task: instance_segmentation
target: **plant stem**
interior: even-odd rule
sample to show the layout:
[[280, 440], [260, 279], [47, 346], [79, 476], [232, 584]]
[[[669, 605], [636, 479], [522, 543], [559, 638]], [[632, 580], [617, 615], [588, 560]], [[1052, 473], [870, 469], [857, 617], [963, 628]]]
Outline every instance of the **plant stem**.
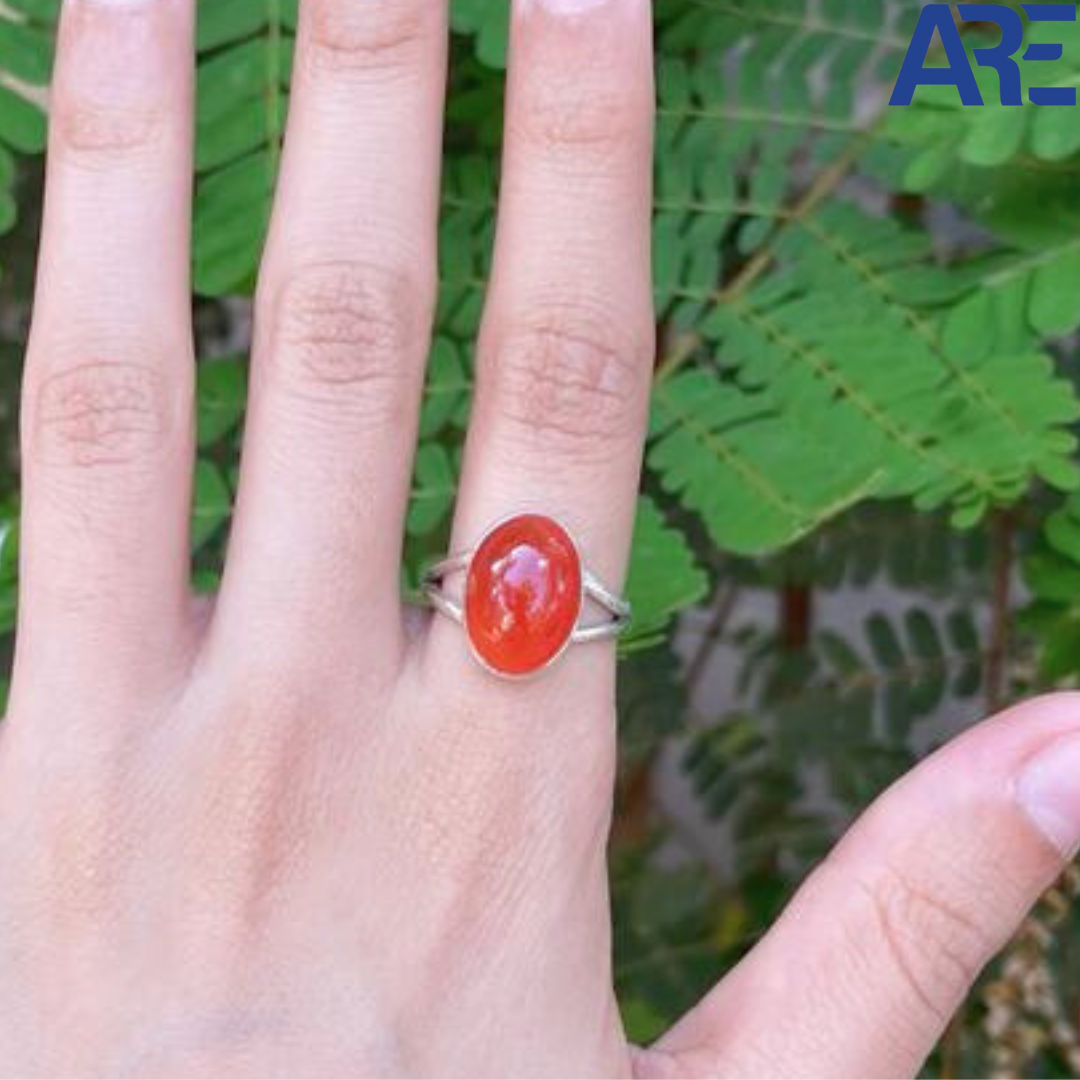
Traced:
[[941, 1080], [952, 1080], [960, 1075], [960, 1054], [964, 1023], [964, 1011], [963, 1006], [951, 1020], [942, 1038], [940, 1048], [940, 1058], [941, 1062], [940, 1073]]
[[1008, 699], [1008, 674], [1010, 641], [1011, 589], [1014, 561], [1015, 522], [1011, 510], [1001, 509], [993, 512], [990, 523], [992, 589], [990, 625], [986, 667], [985, 696], [987, 712], [992, 713], [999, 711]]
[[738, 596], [738, 590], [733, 586], [725, 584], [721, 588], [714, 602], [708, 623], [701, 633], [701, 641], [687, 667], [685, 679], [688, 694], [692, 699], [723, 635]]
[[808, 587], [800, 585], [786, 585], [782, 590], [780, 595], [781, 617], [780, 636], [783, 649], [787, 652], [800, 652], [806, 649], [809, 643], [812, 628], [813, 614], [813, 593]]

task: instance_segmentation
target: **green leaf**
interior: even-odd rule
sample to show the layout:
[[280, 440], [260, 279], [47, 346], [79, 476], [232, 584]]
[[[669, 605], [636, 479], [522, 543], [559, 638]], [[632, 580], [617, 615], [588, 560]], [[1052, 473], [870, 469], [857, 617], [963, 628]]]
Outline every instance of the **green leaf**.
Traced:
[[427, 381], [421, 423], [421, 440], [428, 440], [437, 436], [466, 409], [471, 389], [471, 382], [461, 346], [449, 338], [441, 336], [435, 339], [429, 360]]
[[51, 35], [39, 26], [29, 23], [7, 21], [0, 13], [0, 70], [16, 79], [34, 86], [44, 86], [51, 76], [52, 58], [52, 46]]
[[456, 32], [474, 36], [476, 55], [485, 64], [493, 68], [500, 69], [505, 68], [510, 8], [509, 0], [453, 0], [451, 11], [451, 25]]
[[[1054, 161], [1066, 159], [1080, 150], [1080, 126], [1076, 122], [1071, 110], [1067, 108], [1043, 107], [1034, 110], [1035, 114], [1032, 124], [1032, 149], [1037, 156], [1045, 160]], [[1019, 113], [1025, 110], [1011, 110]]]
[[411, 536], [423, 536], [432, 532], [445, 522], [453, 506], [457, 488], [456, 470], [446, 449], [438, 443], [424, 443], [419, 449], [416, 460], [414, 489], [408, 515], [407, 528]]
[[1051, 515], [1047, 520], [1045, 526], [1045, 535], [1051, 547], [1057, 552], [1080, 566], [1080, 520], [1072, 513], [1070, 503], [1070, 510], [1061, 510]]
[[947, 316], [942, 335], [942, 348], [948, 356], [964, 363], [983, 360], [990, 355], [994, 347], [995, 331], [995, 317], [992, 293], [979, 290], [952, 308]]
[[843, 439], [834, 446], [824, 444], [792, 418], [782, 418], [766, 395], [749, 394], [715, 381], [703, 372], [687, 371], [660, 382], [654, 394], [654, 437], [647, 460], [667, 490], [702, 516], [716, 544], [733, 552], [749, 554], [773, 550], [790, 544], [871, 491], [874, 466], [843, 452]]
[[243, 415], [246, 401], [246, 371], [242, 361], [236, 358], [227, 360], [215, 360], [202, 363], [198, 368], [197, 403], [197, 427], [200, 447], [208, 447], [218, 442], [238, 426]]
[[200, 458], [196, 465], [194, 489], [194, 502], [192, 516], [192, 547], [196, 552], [207, 544], [228, 521], [232, 507], [232, 496], [229, 486], [221, 469], [208, 459]]
[[622, 1018], [628, 1039], [637, 1044], [646, 1045], [656, 1040], [668, 1028], [668, 1022], [644, 1000], [632, 999], [621, 1003]]
[[624, 651], [657, 643], [674, 614], [702, 600], [708, 588], [708, 579], [696, 562], [682, 534], [668, 525], [653, 500], [643, 497], [639, 501], [631, 564], [626, 592], [633, 609], [633, 624], [620, 643]]
[[1064, 252], [1052, 261], [1038, 267], [1032, 278], [1029, 306], [1029, 316], [1034, 327], [1043, 337], [1061, 337], [1080, 326], [1080, 248], [1073, 248]]
[[[984, 108], [961, 145], [960, 152], [964, 160], [974, 165], [988, 167], [1000, 165], [1012, 159], [1019, 151], [1027, 131], [1031, 116], [1026, 109], [996, 105]], [[1045, 114], [1063, 110], [1047, 109], [1041, 112]], [[1036, 120], [1035, 128], [1038, 139], [1039, 124]]]
[[206, 297], [252, 291], [266, 235], [280, 157], [295, 40], [296, 0], [268, 5], [262, 0], [200, 0], [198, 11], [197, 137], [196, 141], [197, 183], [193, 229], [195, 290]]
[[40, 153], [44, 150], [46, 141], [46, 123], [44, 115], [37, 106], [0, 83], [0, 141], [20, 152], [30, 154]]
[[1041, 599], [1059, 603], [1072, 604], [1080, 594], [1080, 566], [1053, 556], [1037, 552], [1024, 563], [1024, 578], [1032, 592]]

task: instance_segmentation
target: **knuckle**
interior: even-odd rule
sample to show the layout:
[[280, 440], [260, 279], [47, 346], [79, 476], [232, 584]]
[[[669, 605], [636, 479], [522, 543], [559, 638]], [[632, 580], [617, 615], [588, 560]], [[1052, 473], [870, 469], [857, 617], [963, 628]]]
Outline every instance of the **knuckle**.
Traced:
[[418, 335], [415, 328], [421, 323], [419, 291], [406, 274], [397, 274], [362, 265], [338, 263], [304, 268], [285, 283], [276, 300], [274, 357], [276, 370], [282, 384], [293, 394], [321, 406], [394, 412], [406, 398], [399, 391], [401, 381], [417, 366], [406, 362], [415, 348]]
[[154, 367], [126, 363], [88, 362], [45, 378], [32, 394], [34, 409], [30, 454], [38, 461], [59, 466], [85, 468], [134, 465], [154, 457], [167, 441], [172, 425], [172, 411], [164, 378]]
[[625, 93], [620, 94], [596, 85], [591, 86], [569, 80], [539, 80], [529, 87], [528, 97], [511, 121], [528, 142], [550, 152], [567, 151], [575, 161], [583, 150], [603, 157], [625, 146], [639, 125], [638, 109]]
[[[469, 889], [472, 894], [504, 897], [508, 882], [519, 881], [523, 873], [545, 876], [567, 860], [588, 860], [604, 849], [610, 824], [615, 772], [612, 713], [608, 723], [599, 723], [592, 712], [553, 739], [550, 732], [524, 734], [515, 726], [513, 702], [494, 702], [477, 688], [458, 688], [442, 695], [446, 721], [435, 738], [411, 756], [409, 794], [404, 803], [401, 817], [424, 860]], [[487, 908], [494, 914], [498, 900]], [[441, 670], [436, 677], [445, 685]]]
[[937, 1021], [945, 1023], [995, 947], [990, 934], [975, 915], [965, 910], [957, 898], [948, 898], [941, 889], [921, 884], [897, 869], [889, 869], [879, 882], [867, 889], [884, 946], [900, 981]]
[[411, 779], [400, 813], [423, 861], [476, 895], [500, 893], [527, 853], [534, 833], [541, 812], [531, 794], [536, 788], [527, 761], [513, 751], [513, 729], [497, 711], [479, 705], [467, 695], [450, 694], [445, 702], [449, 721], [434, 743], [420, 751], [409, 766]]
[[6, 864], [13, 858], [19, 862], [19, 872], [11, 881], [8, 897], [16, 908], [23, 907], [23, 919], [48, 918], [53, 933], [86, 935], [98, 923], [107, 923], [116, 910], [116, 894], [130, 862], [131, 829], [124, 824], [133, 820], [133, 799], [123, 771], [95, 764], [88, 768], [85, 763], [75, 764], [61, 753], [54, 764], [55, 773], [64, 780], [26, 822], [25, 841], [3, 851]]
[[608, 320], [560, 312], [508, 335], [481, 370], [481, 379], [488, 383], [486, 397], [500, 417], [512, 425], [518, 438], [549, 447], [554, 445], [570, 454], [606, 455], [608, 443], [636, 438], [641, 424], [652, 360], [651, 350], [614, 327]]
[[319, 0], [313, 7], [310, 24], [310, 60], [314, 70], [376, 72], [391, 72], [418, 69], [419, 49], [426, 37], [430, 13], [425, 11], [426, 5], [414, 3], [353, 3], [348, 0]]
[[[292, 675], [298, 662], [293, 658], [291, 670], [279, 669], [274, 660], [282, 654], [274, 647], [269, 657], [250, 657], [215, 671], [211, 699], [216, 713], [229, 717], [229, 723], [208, 732], [188, 761], [191, 787], [206, 812], [183, 824], [180, 837], [184, 858], [204, 880], [220, 924], [249, 930], [273, 912], [280, 882], [306, 872], [316, 821], [325, 817], [340, 792], [333, 778], [353, 775], [353, 731], [343, 728], [348, 719], [311, 680], [299, 681]], [[328, 721], [321, 739], [311, 740], [308, 717], [318, 714]], [[336, 767], [327, 773], [330, 756]], [[280, 827], [286, 819], [292, 827]]]
[[54, 125], [64, 147], [88, 158], [129, 157], [153, 142], [160, 127], [160, 118], [156, 113], [143, 109], [96, 105], [60, 100], [54, 111]]
[[206, 820], [214, 825], [193, 830], [190, 853], [199, 863], [228, 867], [228, 872], [216, 875], [220, 902], [230, 893], [242, 908], [255, 896], [266, 893], [290, 858], [289, 839], [273, 826], [275, 812], [299, 813], [305, 801], [304, 778], [308, 767], [303, 743], [297, 737], [296, 718], [282, 714], [281, 703], [262, 698], [267, 704], [260, 715], [259, 736], [256, 740], [250, 716], [255, 707], [250, 703], [229, 713], [238, 720], [236, 731], [220, 737], [214, 758], [204, 762], [199, 774], [200, 796], [210, 812]]

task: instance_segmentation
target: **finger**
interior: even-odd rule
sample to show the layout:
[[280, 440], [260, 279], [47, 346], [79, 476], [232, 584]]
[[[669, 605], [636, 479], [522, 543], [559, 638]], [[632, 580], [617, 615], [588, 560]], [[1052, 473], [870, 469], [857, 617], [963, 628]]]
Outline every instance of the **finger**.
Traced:
[[68, 0], [62, 13], [53, 90], [46, 199], [37, 290], [23, 395], [23, 515], [19, 666], [49, 673], [40, 683], [64, 696], [63, 677], [92, 662], [99, 687], [108, 688], [110, 671], [122, 681], [146, 680], [176, 661], [177, 636], [186, 624], [193, 370], [188, 270], [188, 243], [191, 163], [193, 2], [185, 0]]
[[[513, 11], [504, 168], [492, 284], [479, 345], [477, 392], [455, 525], [456, 547], [470, 548], [493, 521], [523, 510], [539, 511], [568, 525], [589, 565], [609, 586], [617, 588], [624, 574], [631, 533], [654, 355], [650, 276], [650, 228], [653, 95], [651, 12], [646, 0], [518, 0]], [[443, 624], [432, 643], [461, 660], [462, 636]]]
[[379, 628], [369, 644], [378, 649], [400, 647], [399, 567], [401, 542], [435, 291], [439, 167], [448, 29], [445, 3], [423, 0], [309, 0], [302, 8], [287, 141], [271, 236], [260, 282], [252, 391], [239, 505], [222, 605], [225, 623], [246, 637], [252, 616], [259, 619], [264, 638], [294, 652], [296, 638], [322, 641], [338, 631], [354, 641], [358, 629]]
[[952, 744], [901, 781], [874, 806], [805, 885], [774, 929], [719, 987], [644, 1058], [646, 1071], [664, 1075], [914, 1076], [982, 968], [1015, 931], [1022, 918], [1080, 845], [1080, 694], [1049, 697], [1016, 708]]

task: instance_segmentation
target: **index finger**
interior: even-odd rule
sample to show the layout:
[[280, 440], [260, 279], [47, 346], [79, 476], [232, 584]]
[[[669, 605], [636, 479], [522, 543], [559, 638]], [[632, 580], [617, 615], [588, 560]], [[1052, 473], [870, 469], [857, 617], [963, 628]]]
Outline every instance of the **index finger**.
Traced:
[[114, 671], [118, 686], [165, 677], [179, 658], [188, 609], [188, 522], [193, 449], [191, 404], [194, 369], [190, 309], [188, 236], [190, 213], [194, 0], [67, 0], [63, 9], [52, 96], [46, 199], [34, 313], [23, 394], [23, 570], [15, 693], [29, 664], [48, 676], [28, 682], [71, 700], [60, 674], [93, 668], [103, 686]]

